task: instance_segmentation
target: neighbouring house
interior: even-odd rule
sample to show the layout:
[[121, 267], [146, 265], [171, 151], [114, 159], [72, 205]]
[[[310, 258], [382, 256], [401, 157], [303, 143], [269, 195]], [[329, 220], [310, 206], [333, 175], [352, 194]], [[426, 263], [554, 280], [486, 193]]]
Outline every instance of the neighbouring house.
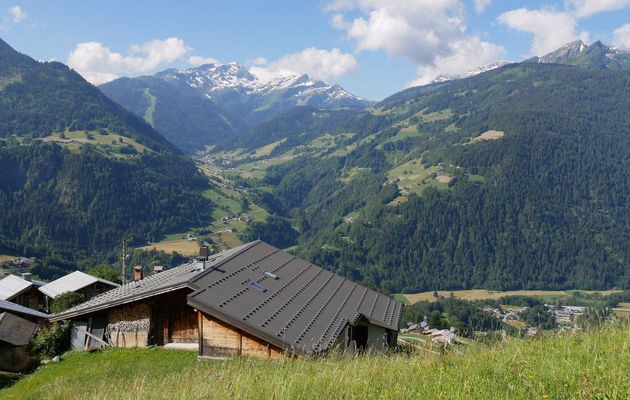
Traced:
[[8, 312], [0, 312], [0, 371], [15, 372], [19, 372], [27, 369], [30, 365], [30, 360], [27, 350], [27, 346], [39, 326], [35, 323]]
[[73, 348], [99, 347], [105, 345], [122, 347], [154, 345], [187, 344], [198, 350], [200, 357], [224, 357], [242, 354], [275, 357], [285, 355], [307, 355], [322, 354], [335, 349], [344, 352], [353, 352], [366, 350], [379, 351], [395, 346], [402, 309], [402, 304], [390, 298], [298, 258], [261, 241], [255, 241], [148, 277], [126, 284], [52, 317], [51, 321], [72, 320], [74, 325]]
[[60, 278], [39, 287], [39, 291], [45, 295], [45, 310], [50, 311], [52, 303], [57, 296], [67, 292], [74, 292], [83, 294], [87, 300], [112, 289], [121, 286], [117, 284], [88, 274], [80, 271], [75, 271]]
[[34, 310], [43, 311], [45, 310], [45, 296], [37, 289], [44, 285], [44, 283], [32, 280], [32, 275], [29, 273], [23, 273], [21, 276], [9, 275], [0, 280], [0, 300], [6, 300], [29, 308]]
[[440, 330], [433, 330], [430, 334], [432, 342], [446, 344], [450, 344], [454, 343], [457, 339], [456, 333], [450, 331], [446, 329]]

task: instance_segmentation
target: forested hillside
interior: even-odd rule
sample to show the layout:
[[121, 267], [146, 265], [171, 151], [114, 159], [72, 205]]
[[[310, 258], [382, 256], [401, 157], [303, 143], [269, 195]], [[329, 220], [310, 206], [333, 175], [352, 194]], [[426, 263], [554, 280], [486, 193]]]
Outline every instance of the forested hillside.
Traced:
[[206, 145], [215, 143], [228, 139], [232, 139], [244, 129], [244, 125], [216, 106], [212, 100], [202, 97], [191, 87], [173, 85], [159, 78], [151, 76], [133, 78], [121, 78], [100, 86], [101, 91], [109, 97], [137, 115], [143, 118], [170, 141], [185, 152], [190, 153], [205, 149]]
[[[630, 74], [626, 71], [598, 71], [566, 66], [525, 63], [510, 65], [475, 77], [428, 88], [413, 89], [391, 97], [366, 113], [346, 118], [359, 124], [327, 130], [307, 130], [299, 117], [292, 126], [286, 119], [279, 121], [269, 142], [277, 142], [266, 163], [234, 150], [231, 154], [237, 171], [254, 167], [266, 171], [262, 180], [248, 179], [268, 208], [289, 219], [300, 231], [298, 252], [309, 259], [359, 281], [365, 280], [391, 292], [482, 287], [493, 289], [539, 288], [609, 288], [630, 286]], [[289, 149], [284, 145], [292, 140], [296, 145]]]
[[53, 265], [66, 265], [88, 259], [92, 266], [118, 248], [123, 237], [138, 244], [158, 238], [167, 231], [189, 227], [208, 219], [209, 203], [198, 193], [207, 183], [190, 160], [180, 155], [177, 149], [149, 125], [109, 99], [77, 74], [60, 63], [40, 63], [14, 51], [5, 43], [0, 41], [0, 172], [0, 247], [20, 254], [44, 257]]

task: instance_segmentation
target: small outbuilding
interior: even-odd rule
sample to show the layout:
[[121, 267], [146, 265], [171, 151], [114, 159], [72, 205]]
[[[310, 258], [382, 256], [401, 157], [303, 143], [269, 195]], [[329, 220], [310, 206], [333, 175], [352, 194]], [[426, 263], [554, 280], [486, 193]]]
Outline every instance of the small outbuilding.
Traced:
[[27, 346], [37, 329], [37, 324], [7, 312], [2, 312], [0, 315], [0, 371], [15, 372], [19, 372], [28, 368], [30, 364], [30, 360], [27, 351]]
[[6, 300], [34, 310], [44, 311], [45, 307], [45, 296], [37, 289], [44, 285], [44, 282], [33, 281], [31, 273], [23, 273], [21, 276], [9, 275], [0, 280], [0, 300]]
[[39, 287], [39, 291], [45, 296], [45, 310], [49, 311], [54, 300], [58, 296], [67, 292], [74, 292], [84, 294], [86, 301], [100, 294], [120, 286], [116, 283], [99, 278], [80, 271], [75, 271], [71, 273]]

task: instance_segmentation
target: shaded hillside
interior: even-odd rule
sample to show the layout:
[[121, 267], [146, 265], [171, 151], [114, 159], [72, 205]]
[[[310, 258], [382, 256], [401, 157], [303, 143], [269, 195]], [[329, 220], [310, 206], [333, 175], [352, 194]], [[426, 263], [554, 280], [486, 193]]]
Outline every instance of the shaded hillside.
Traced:
[[196, 224], [207, 217], [209, 205], [198, 192], [207, 184], [191, 161], [181, 156], [176, 148], [146, 123], [109, 99], [77, 74], [60, 63], [40, 63], [11, 49], [6, 43], [0, 42], [0, 204], [0, 244], [17, 252], [72, 261], [90, 258], [92, 265], [119, 246], [122, 237], [141, 242], [160, 237], [164, 232]]
[[188, 153], [204, 150], [206, 146], [228, 139], [232, 139], [243, 130], [243, 125], [215, 105], [213, 101], [200, 95], [190, 87], [177, 86], [156, 77], [147, 76], [135, 78], [121, 78], [100, 86], [101, 91], [109, 97], [137, 115], [143, 118], [180, 149]]

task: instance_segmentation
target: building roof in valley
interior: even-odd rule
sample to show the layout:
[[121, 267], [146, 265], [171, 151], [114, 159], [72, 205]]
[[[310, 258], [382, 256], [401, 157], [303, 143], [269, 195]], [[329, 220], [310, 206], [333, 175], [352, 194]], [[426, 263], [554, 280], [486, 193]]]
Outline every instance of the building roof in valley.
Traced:
[[38, 289], [47, 296], [54, 299], [56, 297], [66, 292], [74, 292], [98, 282], [107, 285], [114, 287], [118, 287], [119, 285], [115, 283], [90, 275], [80, 271], [75, 271], [49, 283], [48, 283]]
[[27, 345], [35, 332], [37, 328], [37, 324], [24, 319], [10, 313], [5, 312], [0, 314], [0, 341], [6, 342], [18, 346], [22, 346]]
[[5, 311], [10, 312], [14, 314], [22, 314], [31, 316], [39, 318], [43, 318], [48, 319], [49, 315], [26, 307], [10, 302], [11, 301], [0, 300], [0, 313]]
[[324, 352], [333, 346], [346, 325], [354, 325], [363, 320], [390, 330], [397, 331], [403, 304], [385, 295], [376, 292], [298, 258], [261, 241], [251, 243], [235, 256], [207, 269], [190, 280], [199, 289], [188, 296], [190, 305], [247, 332], [289, 351], [308, 354]]
[[[190, 286], [189, 280], [201, 272], [200, 264], [197, 262], [192, 262], [146, 277], [141, 280], [131, 282], [106, 292], [61, 313], [51, 316], [51, 321], [61, 320], [75, 317], [96, 311], [131, 302], [187, 287], [194, 288]], [[206, 263], [207, 269], [229, 257], [241, 250], [245, 246], [240, 246], [212, 256]]]
[[34, 281], [30, 281], [22, 278], [15, 275], [9, 275], [0, 280], [0, 300], [9, 300], [15, 297], [24, 292], [30, 288], [34, 286], [41, 286], [45, 283]]

